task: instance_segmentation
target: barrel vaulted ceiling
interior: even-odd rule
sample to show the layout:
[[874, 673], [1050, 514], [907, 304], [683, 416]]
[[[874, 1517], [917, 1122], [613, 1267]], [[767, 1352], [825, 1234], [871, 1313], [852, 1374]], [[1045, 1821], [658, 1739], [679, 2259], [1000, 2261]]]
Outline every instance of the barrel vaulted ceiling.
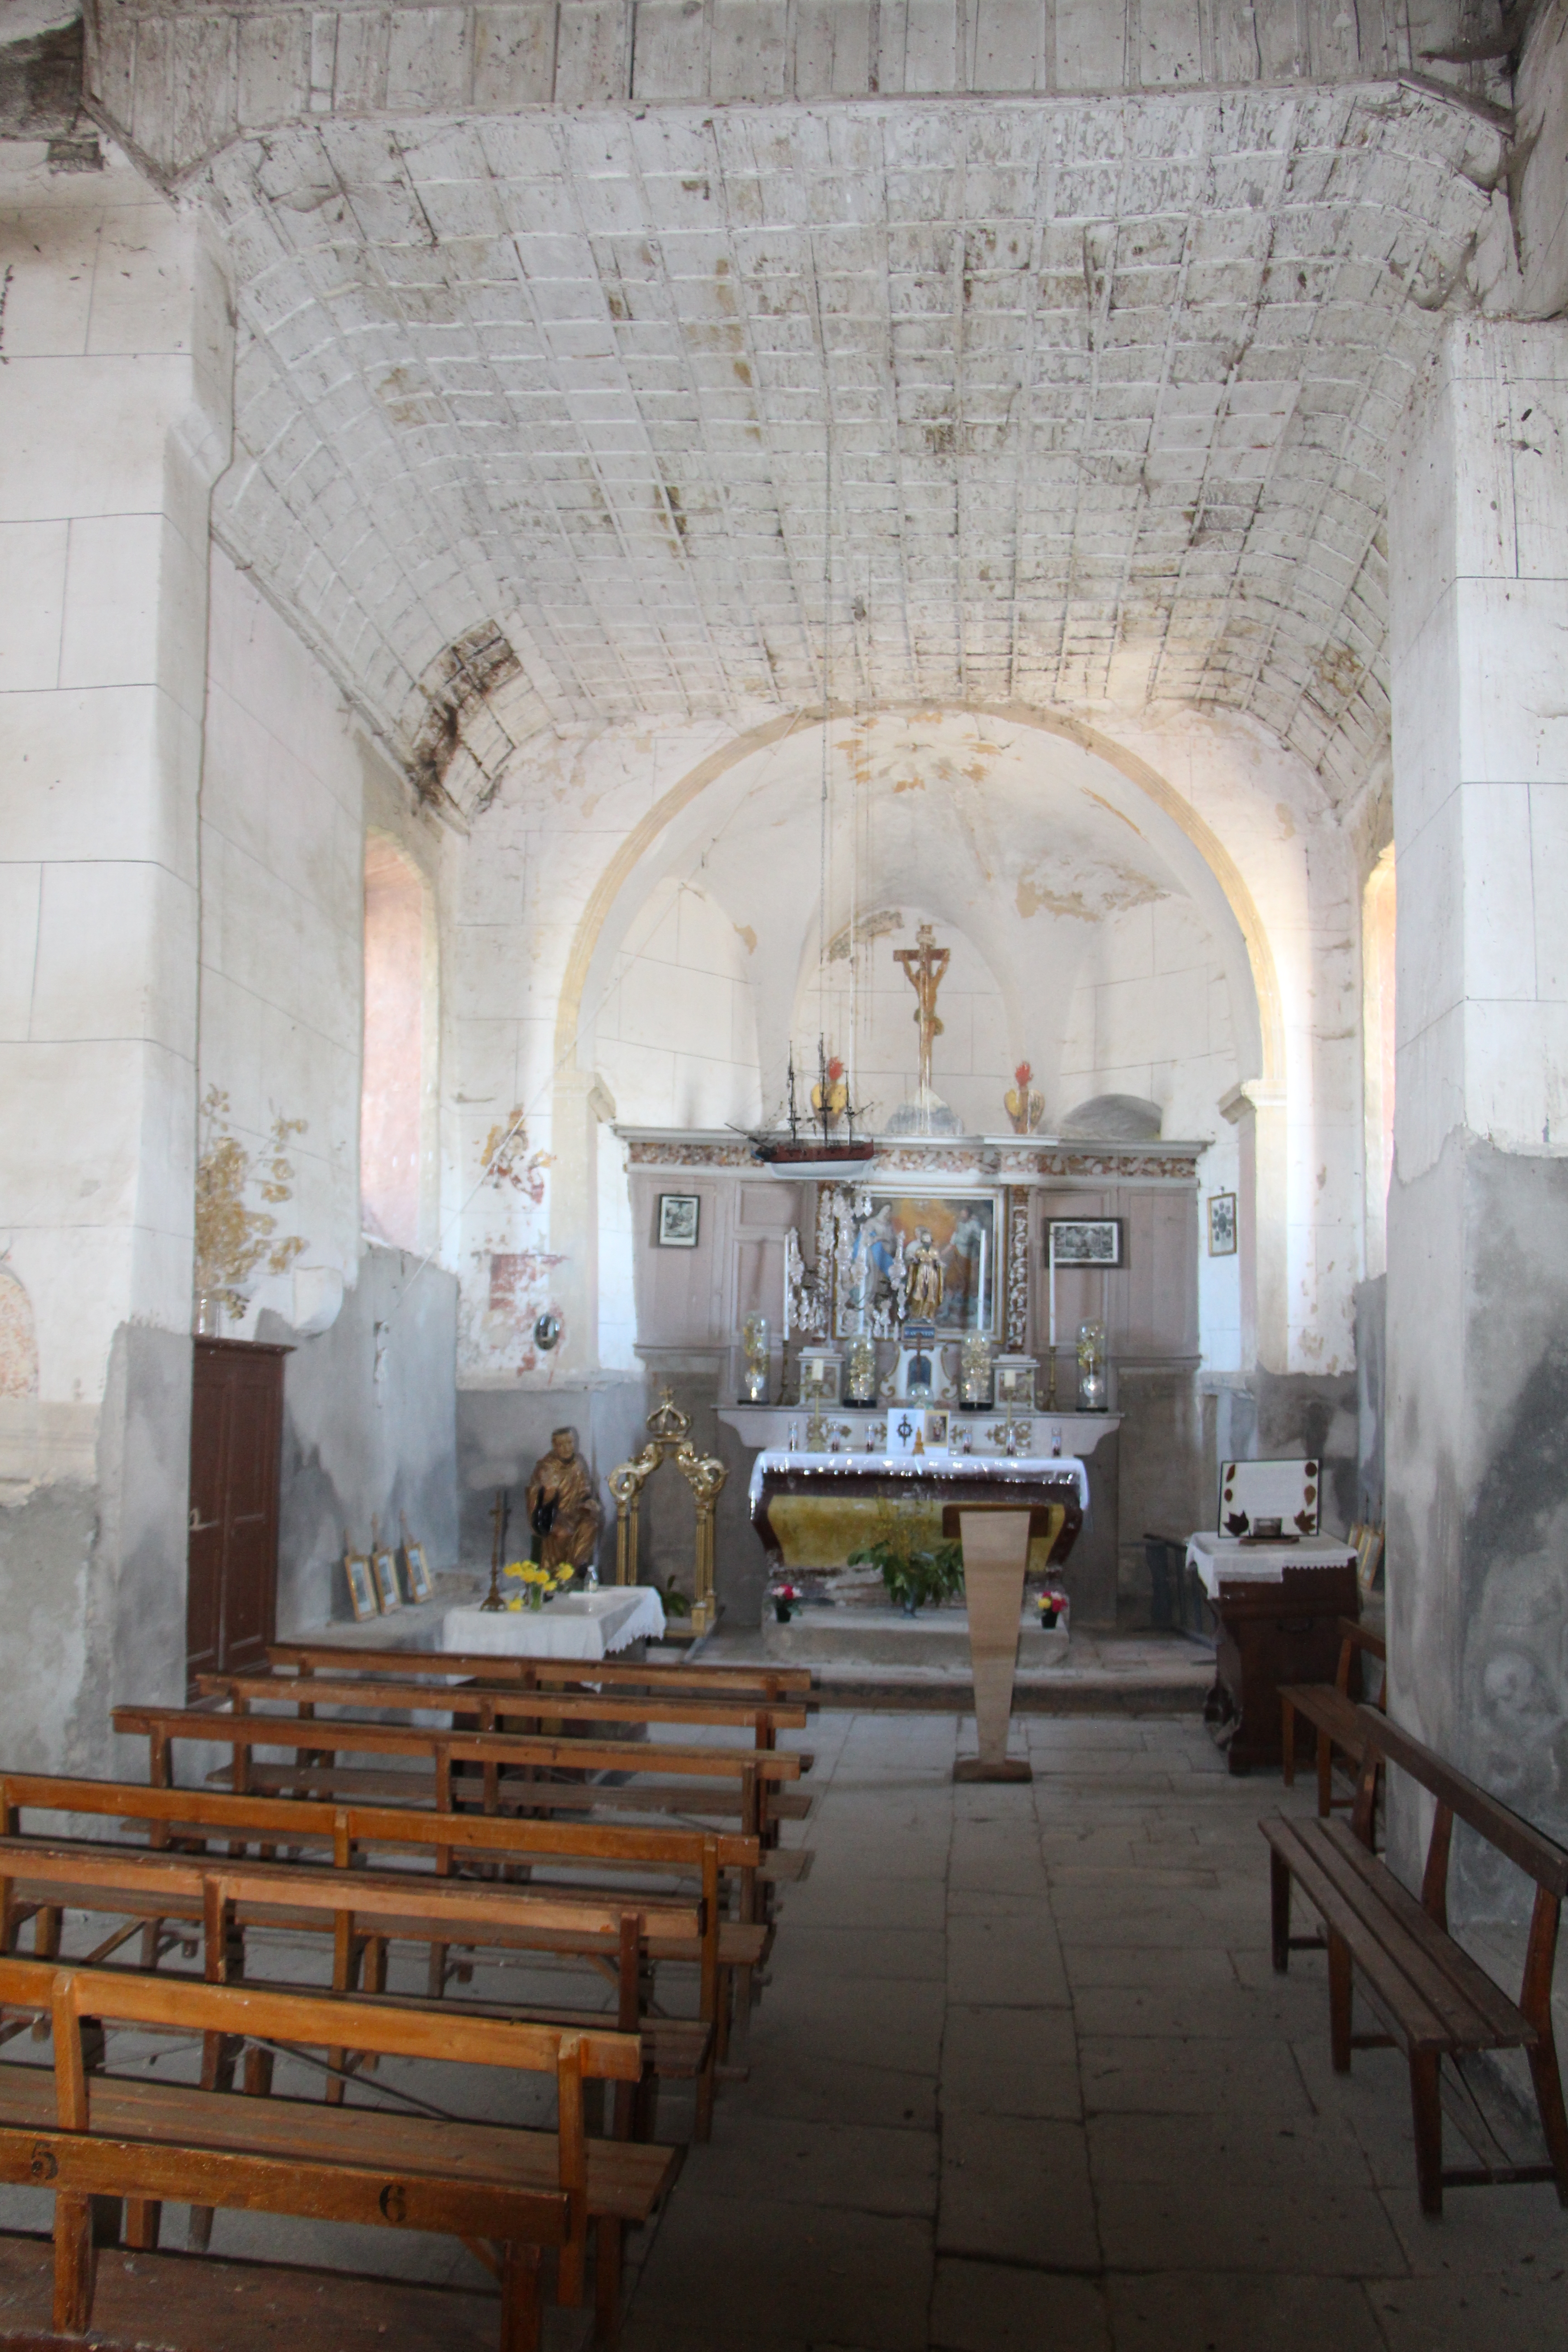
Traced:
[[471, 808], [518, 743], [542, 726], [820, 708], [827, 647], [835, 701], [1135, 707], [1172, 698], [1248, 711], [1306, 757], [1337, 797], [1355, 788], [1386, 738], [1384, 471], [1394, 425], [1488, 219], [1505, 136], [1495, 108], [1405, 76], [1194, 90], [650, 104], [349, 114], [331, 107], [226, 142], [183, 183], [217, 218], [232, 256], [239, 326], [234, 463], [216, 499], [216, 524], [386, 735]]

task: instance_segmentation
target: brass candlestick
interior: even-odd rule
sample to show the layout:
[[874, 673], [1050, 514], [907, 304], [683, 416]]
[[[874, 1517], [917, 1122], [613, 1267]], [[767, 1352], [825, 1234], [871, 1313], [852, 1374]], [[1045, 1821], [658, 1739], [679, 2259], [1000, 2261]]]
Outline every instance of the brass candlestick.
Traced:
[[506, 1607], [500, 1582], [507, 1527], [510, 1516], [510, 1502], [506, 1490], [497, 1490], [491, 1514], [493, 1532], [491, 1574], [489, 1592], [479, 1605], [482, 1612], [501, 1613]]

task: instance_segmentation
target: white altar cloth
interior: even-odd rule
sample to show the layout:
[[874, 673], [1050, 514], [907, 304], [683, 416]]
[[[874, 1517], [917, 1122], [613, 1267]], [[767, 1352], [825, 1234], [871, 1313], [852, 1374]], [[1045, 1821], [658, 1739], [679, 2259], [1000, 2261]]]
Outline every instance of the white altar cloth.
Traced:
[[1089, 1476], [1084, 1463], [1079, 1457], [1049, 1456], [963, 1455], [931, 1453], [921, 1455], [878, 1455], [857, 1452], [815, 1453], [772, 1449], [759, 1453], [753, 1464], [749, 1488], [749, 1502], [754, 1512], [762, 1496], [764, 1472], [801, 1468], [826, 1475], [871, 1475], [916, 1480], [925, 1477], [1037, 1480], [1046, 1477], [1072, 1478], [1077, 1487], [1080, 1507], [1087, 1511], [1089, 1502]]
[[1243, 1544], [1237, 1538], [1204, 1532], [1190, 1537], [1186, 1555], [1187, 1566], [1195, 1570], [1208, 1599], [1215, 1600], [1221, 1580], [1280, 1583], [1285, 1570], [1355, 1567], [1357, 1556], [1353, 1547], [1332, 1538], [1320, 1538], [1290, 1544]]
[[599, 1659], [640, 1639], [660, 1639], [665, 1632], [665, 1612], [658, 1591], [635, 1585], [567, 1593], [545, 1603], [542, 1609], [487, 1612], [476, 1606], [451, 1608], [445, 1613], [437, 1647], [449, 1651], [548, 1658]]

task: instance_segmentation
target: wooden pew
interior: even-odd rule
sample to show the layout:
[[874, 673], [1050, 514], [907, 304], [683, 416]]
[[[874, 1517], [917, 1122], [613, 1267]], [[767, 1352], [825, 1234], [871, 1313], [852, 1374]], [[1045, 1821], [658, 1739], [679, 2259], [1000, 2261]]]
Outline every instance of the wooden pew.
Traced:
[[[300, 1718], [201, 1708], [121, 1706], [112, 1711], [115, 1730], [149, 1740], [149, 1780], [154, 1786], [172, 1786], [171, 1752], [177, 1742], [232, 1747], [236, 1790], [386, 1797], [400, 1804], [432, 1803], [444, 1813], [455, 1810], [464, 1789], [454, 1767], [483, 1767], [483, 1801], [488, 1811], [505, 1805], [548, 1811], [665, 1811], [739, 1818], [742, 1832], [773, 1843], [779, 1818], [808, 1814], [811, 1801], [778, 1785], [799, 1780], [805, 1759], [792, 1752], [441, 1730], [413, 1726], [353, 1722], [312, 1715], [306, 1732]], [[347, 1755], [407, 1758], [430, 1770], [374, 1771], [315, 1759]], [[294, 1753], [294, 1765], [253, 1766], [250, 1752], [258, 1748]], [[640, 1776], [638, 1787], [588, 1781], [590, 1771]], [[570, 1781], [541, 1776], [570, 1773]]]
[[405, 1676], [412, 1674], [458, 1675], [480, 1684], [527, 1688], [584, 1685], [607, 1689], [689, 1692], [695, 1696], [752, 1698], [770, 1707], [792, 1699], [808, 1700], [816, 1683], [812, 1669], [783, 1666], [543, 1659], [485, 1653], [435, 1652], [409, 1647], [373, 1648], [342, 1642], [273, 1643], [266, 1652], [271, 1665], [306, 1677], [317, 1670], [331, 1675]]
[[[705, 2136], [711, 2109], [714, 2064], [724, 2061], [732, 2013], [746, 2023], [754, 1972], [764, 1958], [771, 1931], [763, 1925], [723, 1916], [722, 1886], [726, 1874], [743, 1884], [761, 1858], [754, 1836], [666, 1825], [629, 1825], [324, 1803], [262, 1795], [14, 1773], [0, 1775], [0, 1832], [16, 1835], [26, 1812], [142, 1825], [153, 1846], [221, 1840], [231, 1857], [254, 1843], [264, 1860], [279, 1848], [300, 1853], [320, 1852], [339, 1869], [353, 1869], [367, 1852], [431, 1860], [438, 1874], [460, 1869], [590, 1871], [612, 1900], [621, 1898], [625, 1880], [673, 1873], [697, 1880], [703, 1924], [700, 1947], [658, 1946], [655, 1958], [695, 1964], [699, 1972], [699, 2019], [712, 2028], [716, 2039], [698, 2091], [698, 2136]], [[447, 1946], [432, 1946], [430, 1995], [438, 1998], [446, 1983]], [[563, 1892], [586, 1892], [576, 1881]]]
[[[130, 2244], [154, 2246], [163, 2201], [442, 2231], [479, 2251], [488, 2240], [501, 2284], [500, 2352], [536, 2352], [541, 2341], [539, 2252], [559, 2248], [558, 2294], [567, 2304], [582, 2300], [588, 2226], [595, 2225], [600, 2325], [612, 2327], [619, 2296], [619, 2248], [625, 2224], [649, 2218], [679, 2169], [679, 2150], [588, 2138], [584, 2121], [584, 2082], [636, 2080], [642, 2062], [636, 2037], [425, 2012], [400, 2007], [0, 1958], [0, 2004], [50, 2011], [55, 2066], [0, 2064], [0, 2179], [48, 2187], [56, 2194], [54, 2326], [80, 2336], [89, 2326], [94, 2287], [94, 2200], [124, 2200]], [[552, 2133], [225, 2092], [89, 2073], [84, 2020], [308, 2049], [347, 2042], [380, 2054], [548, 2073], [558, 2084], [559, 2126]]]
[[647, 1696], [519, 1687], [505, 1706], [495, 1695], [459, 1685], [434, 1684], [407, 1672], [399, 1679], [378, 1675], [371, 1696], [366, 1677], [317, 1673], [307, 1678], [257, 1675], [204, 1675], [197, 1679], [204, 1696], [242, 1705], [259, 1699], [310, 1706], [373, 1706], [395, 1710], [457, 1707], [492, 1722], [501, 1712], [512, 1722], [584, 1723], [595, 1727], [608, 1724], [674, 1726], [705, 1729], [751, 1729], [757, 1749], [772, 1748], [780, 1729], [803, 1728], [808, 1720], [806, 1708], [795, 1703], [760, 1704], [746, 1698], [697, 1696], [671, 1691]]
[[[713, 2027], [700, 2020], [643, 2021], [644, 1964], [701, 1941], [702, 1905], [631, 1894], [605, 1898], [567, 1887], [550, 1889], [398, 1872], [344, 1871], [327, 1866], [185, 1854], [167, 1848], [119, 1849], [71, 1841], [0, 1834], [0, 1953], [10, 1953], [26, 1921], [34, 1921], [34, 1957], [58, 1958], [62, 1912], [68, 1908], [131, 1921], [79, 1964], [100, 1965], [151, 1921], [154, 1927], [142, 1966], [157, 1967], [164, 1922], [181, 1922], [201, 1933], [207, 1981], [255, 1980], [246, 1966], [244, 1937], [250, 1927], [331, 1937], [332, 1992], [353, 1994], [364, 1972], [366, 1993], [384, 1995], [387, 1948], [395, 1939], [429, 1945], [462, 1940], [471, 1948], [554, 1953], [615, 1968], [617, 2031], [641, 2033], [649, 2075], [700, 2081], [710, 2076]], [[602, 2015], [491, 2002], [481, 2012], [603, 2031]], [[347, 2051], [334, 2051], [326, 2096], [339, 2102], [354, 2061]], [[220, 2086], [222, 2053], [211, 2050], [208, 2087]]]
[[[1259, 1825], [1270, 1847], [1273, 1966], [1283, 1974], [1300, 1941], [1289, 1934], [1292, 1881], [1320, 1912], [1327, 1933], [1332, 2060], [1337, 2072], [1349, 2072], [1353, 2048], [1394, 2045], [1405, 2049], [1409, 2069], [1420, 2201], [1425, 2212], [1440, 2214], [1445, 2187], [1552, 2181], [1568, 2207], [1568, 2120], [1552, 2025], [1552, 1975], [1563, 1897], [1568, 1891], [1568, 1853], [1372, 1707], [1359, 1708], [1363, 1752], [1354, 1814], [1350, 1824], [1330, 1818], [1267, 1818]], [[1475, 2050], [1523, 2048], [1530, 2065], [1550, 2164], [1444, 2168], [1439, 2062]], [[1512, 2002], [1447, 1933], [1447, 1884], [1455, 1820], [1461, 1821], [1535, 1883], [1535, 1897], [1520, 1998]], [[1370, 1851], [1378, 1775], [1384, 1763], [1405, 1771], [1436, 1801], [1419, 1900]], [[1352, 2032], [1353, 1980], [1357, 1970], [1388, 2032], [1358, 2035]]]
[[[1300, 1714], [1317, 1732], [1318, 1815], [1326, 1819], [1332, 1810], [1352, 1808], [1354, 1797], [1335, 1797], [1331, 1791], [1334, 1750], [1342, 1750], [1359, 1770], [1364, 1747], [1356, 1699], [1349, 1694], [1353, 1662], [1362, 1653], [1387, 1665], [1384, 1638], [1351, 1619], [1340, 1619], [1341, 1646], [1334, 1684], [1280, 1685], [1284, 1785], [1293, 1787], [1295, 1772], [1296, 1717]], [[1376, 1705], [1380, 1712], [1386, 1712], [1386, 1672]]]

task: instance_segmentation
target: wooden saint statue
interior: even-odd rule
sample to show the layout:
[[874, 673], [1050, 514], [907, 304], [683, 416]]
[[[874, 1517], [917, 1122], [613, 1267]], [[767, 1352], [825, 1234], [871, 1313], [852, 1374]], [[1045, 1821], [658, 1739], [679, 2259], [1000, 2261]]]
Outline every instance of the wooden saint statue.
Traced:
[[552, 1431], [550, 1452], [535, 1463], [526, 1491], [529, 1525], [535, 1539], [535, 1558], [551, 1573], [584, 1570], [593, 1562], [603, 1516], [587, 1465], [578, 1453], [575, 1429], [564, 1427]]
[[894, 951], [894, 960], [900, 963], [918, 998], [914, 1017], [919, 1026], [919, 1087], [921, 1099], [932, 1093], [932, 1047], [935, 1037], [942, 1033], [943, 1025], [936, 1013], [937, 993], [951, 960], [951, 950], [936, 948], [932, 926], [922, 923], [917, 933], [917, 948]]

